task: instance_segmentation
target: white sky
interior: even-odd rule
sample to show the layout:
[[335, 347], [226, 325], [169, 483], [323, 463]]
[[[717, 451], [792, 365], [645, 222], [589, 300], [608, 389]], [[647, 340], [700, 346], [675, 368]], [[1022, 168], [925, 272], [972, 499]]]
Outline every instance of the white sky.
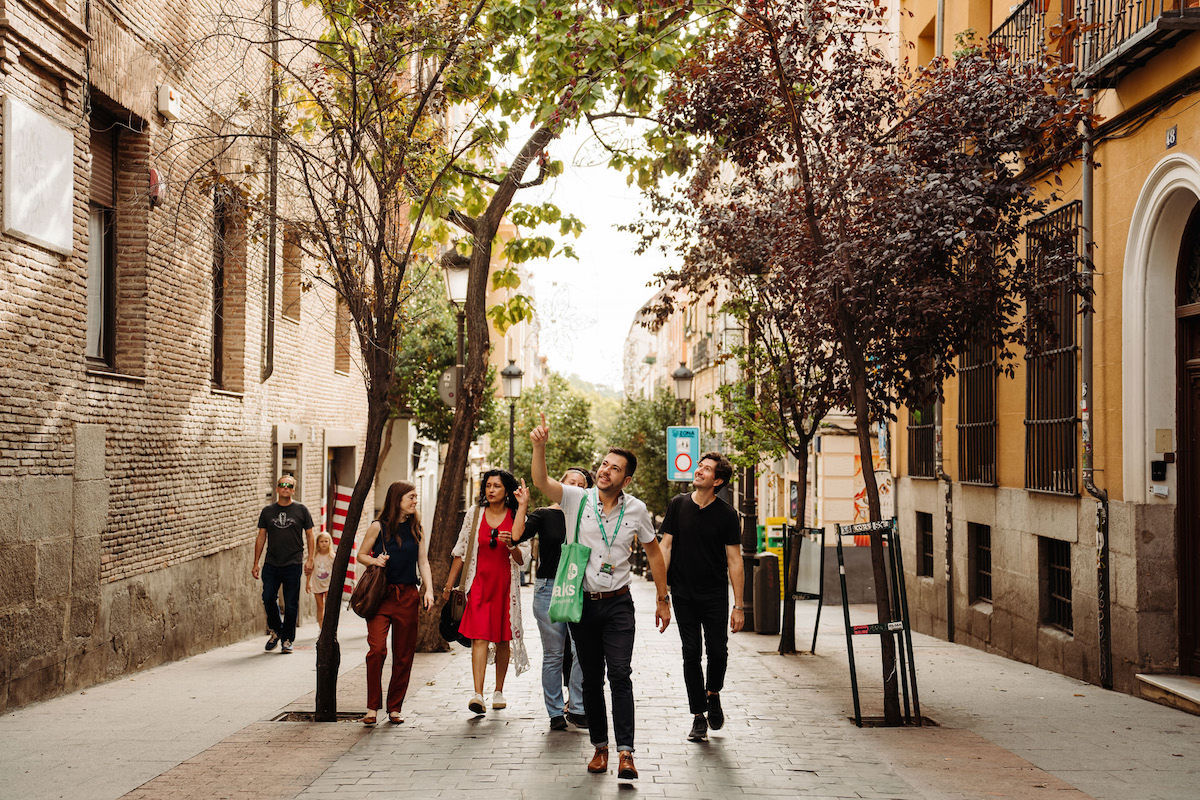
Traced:
[[634, 220], [642, 208], [639, 189], [625, 185], [625, 175], [603, 165], [593, 145], [584, 145], [584, 136], [567, 136], [551, 145], [551, 156], [564, 162], [565, 172], [547, 186], [518, 192], [515, 202], [533, 204], [547, 200], [582, 220], [586, 227], [580, 238], [555, 239], [572, 245], [580, 259], [537, 260], [528, 263], [542, 327], [540, 345], [551, 370], [621, 389], [623, 346], [635, 313], [657, 290], [647, 285], [668, 263], [660, 252], [635, 255], [635, 236], [617, 230], [618, 225]]

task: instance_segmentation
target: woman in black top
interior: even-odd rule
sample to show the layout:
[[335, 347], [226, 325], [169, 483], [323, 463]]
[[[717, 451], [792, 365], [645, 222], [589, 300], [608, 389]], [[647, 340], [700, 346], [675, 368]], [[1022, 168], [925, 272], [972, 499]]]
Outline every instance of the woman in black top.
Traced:
[[[566, 730], [568, 721], [582, 728], [587, 727], [582, 691], [582, 672], [570, 641], [567, 623], [552, 622], [549, 617], [549, 607], [563, 543], [575, 530], [568, 532], [564, 515], [558, 504], [535, 510], [527, 515], [522, 540], [537, 535], [539, 539], [539, 559], [536, 574], [533, 607], [543, 648], [542, 682], [545, 706], [549, 717], [551, 730]], [[562, 476], [561, 483], [589, 489], [594, 483], [589, 471], [573, 466]], [[563, 666], [567, 645], [571, 645], [572, 657], [567, 704], [564, 709], [563, 684]]]
[[[387, 593], [376, 614], [367, 620], [367, 712], [361, 721], [368, 726], [376, 725], [378, 709], [382, 707], [382, 668], [387, 655], [387, 633], [391, 627], [393, 659], [387, 697], [387, 709], [390, 723], [403, 723], [401, 712], [410, 679], [418, 628], [418, 605], [430, 609], [434, 599], [428, 557], [428, 546], [417, 511], [417, 492], [412, 484], [400, 480], [389, 487], [380, 517], [368, 527], [357, 554], [358, 564], [384, 566], [388, 584]], [[418, 572], [423, 591], [418, 591]]]

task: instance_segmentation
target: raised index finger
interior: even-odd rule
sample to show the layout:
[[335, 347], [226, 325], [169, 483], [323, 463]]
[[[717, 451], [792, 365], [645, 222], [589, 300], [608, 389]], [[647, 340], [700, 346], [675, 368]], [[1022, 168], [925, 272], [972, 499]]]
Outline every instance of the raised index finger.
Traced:
[[540, 412], [539, 411], [541, 422], [542, 427], [548, 428], [548, 424], [545, 415], [544, 411]]

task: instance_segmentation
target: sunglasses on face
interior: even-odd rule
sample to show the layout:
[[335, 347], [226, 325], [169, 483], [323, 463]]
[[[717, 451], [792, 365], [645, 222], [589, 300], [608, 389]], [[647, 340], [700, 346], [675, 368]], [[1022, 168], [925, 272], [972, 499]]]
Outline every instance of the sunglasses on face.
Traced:
[[277, 488], [294, 488], [294, 483], [289, 483], [281, 482], [277, 484]]
[[499, 533], [498, 529], [492, 528], [490, 532], [490, 538], [488, 544], [489, 548], [493, 549], [497, 547], [497, 544]]

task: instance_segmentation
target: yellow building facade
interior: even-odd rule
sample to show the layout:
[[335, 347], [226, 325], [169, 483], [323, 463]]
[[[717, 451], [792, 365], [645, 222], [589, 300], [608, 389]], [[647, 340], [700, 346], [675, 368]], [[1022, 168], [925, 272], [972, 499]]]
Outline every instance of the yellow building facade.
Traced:
[[[1091, 230], [1095, 296], [1090, 349], [1078, 301], [1065, 302], [1058, 340], [1018, 358], [1015, 378], [995, 378], [986, 354], [968, 354], [959, 361], [959, 377], [945, 384], [942, 407], [903, 411], [895, 429], [897, 506], [916, 628], [1126, 692], [1158, 696], [1165, 676], [1200, 676], [1200, 359], [1200, 64], [1200, 4], [1190, 0], [1151, 0], [1139, 3], [1084, 0], [1032, 0], [1012, 6], [1009, 2], [909, 0], [902, 30], [916, 65], [956, 50], [956, 35], [969, 29], [1020, 54], [1047, 43], [1076, 64], [1079, 92], [1092, 91], [1100, 118], [1092, 134], [1096, 165], [1090, 176], [1079, 159], [1065, 171], [1059, 200], [1047, 218], [1030, 222], [1029, 241], [1045, 226], [1077, 233], [1081, 255]], [[1076, 21], [1083, 27], [1064, 43], [1053, 32]]]

